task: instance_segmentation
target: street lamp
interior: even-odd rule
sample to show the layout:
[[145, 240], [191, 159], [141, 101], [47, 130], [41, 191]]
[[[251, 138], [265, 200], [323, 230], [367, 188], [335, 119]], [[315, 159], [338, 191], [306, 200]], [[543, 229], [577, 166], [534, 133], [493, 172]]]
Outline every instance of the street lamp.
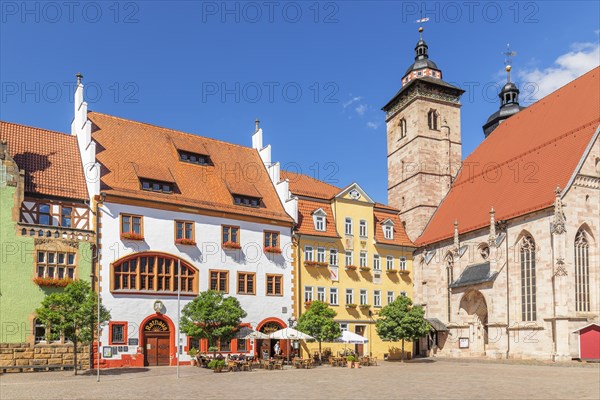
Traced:
[[[296, 326], [296, 321], [294, 317], [292, 315], [289, 319], [288, 317], [288, 327], [293, 328]], [[290, 339], [288, 339], [287, 342], [287, 357], [288, 365], [290, 365]]]

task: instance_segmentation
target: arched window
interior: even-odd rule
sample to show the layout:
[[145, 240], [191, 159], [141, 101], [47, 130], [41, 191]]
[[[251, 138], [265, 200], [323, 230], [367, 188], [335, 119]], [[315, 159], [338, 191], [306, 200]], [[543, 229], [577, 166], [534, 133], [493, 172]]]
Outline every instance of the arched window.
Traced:
[[399, 123], [400, 139], [402, 139], [406, 137], [407, 131], [407, 123], [405, 119], [403, 118], [402, 118]]
[[575, 258], [574, 262], [575, 266], [576, 294], [576, 311], [581, 312], [586, 312], [590, 311], [590, 298], [589, 275], [589, 243], [584, 230], [579, 230], [576, 236], [574, 250]]
[[437, 111], [438, 110], [433, 110], [433, 109], [429, 111], [428, 116], [428, 125], [430, 130], [438, 130], [438, 119], [439, 115]]
[[451, 320], [451, 289], [450, 285], [452, 284], [453, 280], [453, 276], [454, 260], [452, 254], [449, 253], [445, 258], [447, 277], [447, 314], [448, 322], [452, 321]]
[[521, 283], [522, 315], [522, 321], [536, 321], [536, 281], [535, 258], [535, 242], [531, 236], [526, 236], [521, 240], [520, 247]]
[[[120, 260], [112, 265], [112, 287], [113, 291], [125, 292], [136, 292], [140, 291], [157, 292], [177, 292], [178, 276], [178, 259], [169, 255], [152, 253], [139, 253]], [[181, 260], [181, 277], [181, 293], [197, 293], [198, 283], [197, 281], [198, 271], [185, 261]]]

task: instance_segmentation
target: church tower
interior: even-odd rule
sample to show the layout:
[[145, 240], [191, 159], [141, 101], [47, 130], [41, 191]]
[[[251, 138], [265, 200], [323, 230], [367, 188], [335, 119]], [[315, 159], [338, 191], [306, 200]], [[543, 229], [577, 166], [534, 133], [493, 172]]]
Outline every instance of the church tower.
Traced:
[[419, 27], [420, 37], [415, 48], [415, 61], [406, 71], [402, 79], [402, 87], [396, 94], [382, 109], [386, 114], [388, 170], [388, 204], [401, 210], [401, 218], [405, 224], [408, 235], [414, 241], [420, 236], [431, 217], [448, 191], [461, 163], [460, 97], [465, 91], [442, 80], [442, 72], [429, 57], [427, 45], [422, 36], [423, 28]]
[[519, 105], [518, 97], [520, 92], [516, 85], [510, 80], [511, 65], [507, 65], [505, 69], [507, 73], [507, 82], [503, 87], [498, 95], [500, 99], [500, 109], [491, 115], [483, 126], [484, 134], [486, 138], [505, 120], [525, 108]]

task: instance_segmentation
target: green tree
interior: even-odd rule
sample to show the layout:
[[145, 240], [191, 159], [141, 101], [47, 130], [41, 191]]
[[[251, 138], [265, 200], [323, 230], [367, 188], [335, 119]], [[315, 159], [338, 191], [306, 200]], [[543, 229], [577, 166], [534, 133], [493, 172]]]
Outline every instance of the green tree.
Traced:
[[[78, 344], [90, 344], [98, 327], [98, 300], [89, 282], [79, 280], [71, 283], [62, 291], [49, 294], [42, 302], [41, 307], [36, 310], [38, 320], [42, 321], [47, 328], [48, 339], [53, 340], [63, 338], [72, 341], [74, 346], [74, 372], [77, 376], [77, 352]], [[100, 324], [110, 320], [110, 314], [102, 304], [100, 304]]]
[[237, 330], [240, 323], [247, 315], [240, 305], [239, 301], [233, 297], [225, 297], [222, 292], [209, 290], [209, 291], [202, 292], [182, 309], [181, 327], [181, 331], [190, 337], [207, 339], [210, 346], [215, 346], [219, 340], [228, 340], [232, 338]]
[[402, 341], [402, 349], [401, 360], [404, 360], [404, 348], [405, 340], [413, 341], [426, 335], [430, 329], [429, 323], [424, 319], [424, 309], [420, 306], [413, 306], [411, 299], [405, 296], [400, 296], [393, 302], [382, 308], [379, 314], [379, 318], [376, 323], [376, 329], [377, 333], [382, 340], [391, 341]]
[[319, 357], [321, 360], [321, 346], [323, 341], [327, 342], [332, 341], [340, 337], [341, 331], [339, 324], [333, 320], [337, 314], [333, 309], [329, 308], [327, 304], [321, 301], [312, 301], [307, 311], [301, 315], [298, 321], [297, 328], [300, 331], [314, 337], [319, 342]]

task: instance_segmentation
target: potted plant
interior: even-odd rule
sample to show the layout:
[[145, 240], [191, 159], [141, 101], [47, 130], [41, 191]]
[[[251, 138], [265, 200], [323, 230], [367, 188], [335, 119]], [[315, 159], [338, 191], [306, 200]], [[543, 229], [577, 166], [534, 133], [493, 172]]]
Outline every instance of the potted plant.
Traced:
[[196, 245], [196, 243], [194, 240], [186, 238], [179, 238], [181, 239], [176, 239], [175, 242], [176, 245]]
[[347, 356], [347, 367], [349, 368], [353, 368], [356, 361], [356, 357], [352, 355], [348, 355], [350, 356]]
[[197, 353], [198, 355], [198, 351], [196, 348], [192, 347], [187, 353], [191, 358], [191, 362], [190, 364], [191, 366], [195, 366], [197, 361], [196, 358]]
[[282, 251], [279, 247], [273, 246], [267, 246], [265, 247], [264, 248], [264, 252], [269, 253], [281, 254], [282, 252]]
[[35, 282], [38, 286], [61, 287], [66, 287], [69, 283], [73, 282], [73, 280], [68, 278], [60, 278], [42, 277], [35, 277], [33, 280], [34, 284]]
[[214, 359], [210, 361], [208, 365], [208, 368], [213, 369], [214, 372], [216, 373], [220, 373], [225, 366], [225, 361], [220, 359]]
[[231, 241], [230, 241], [222, 243], [222, 248], [225, 249], [241, 249], [241, 245], [239, 243]]
[[140, 233], [130, 232], [126, 232], [121, 234], [121, 239], [126, 240], [131, 240], [140, 241], [144, 240], [144, 236]]

